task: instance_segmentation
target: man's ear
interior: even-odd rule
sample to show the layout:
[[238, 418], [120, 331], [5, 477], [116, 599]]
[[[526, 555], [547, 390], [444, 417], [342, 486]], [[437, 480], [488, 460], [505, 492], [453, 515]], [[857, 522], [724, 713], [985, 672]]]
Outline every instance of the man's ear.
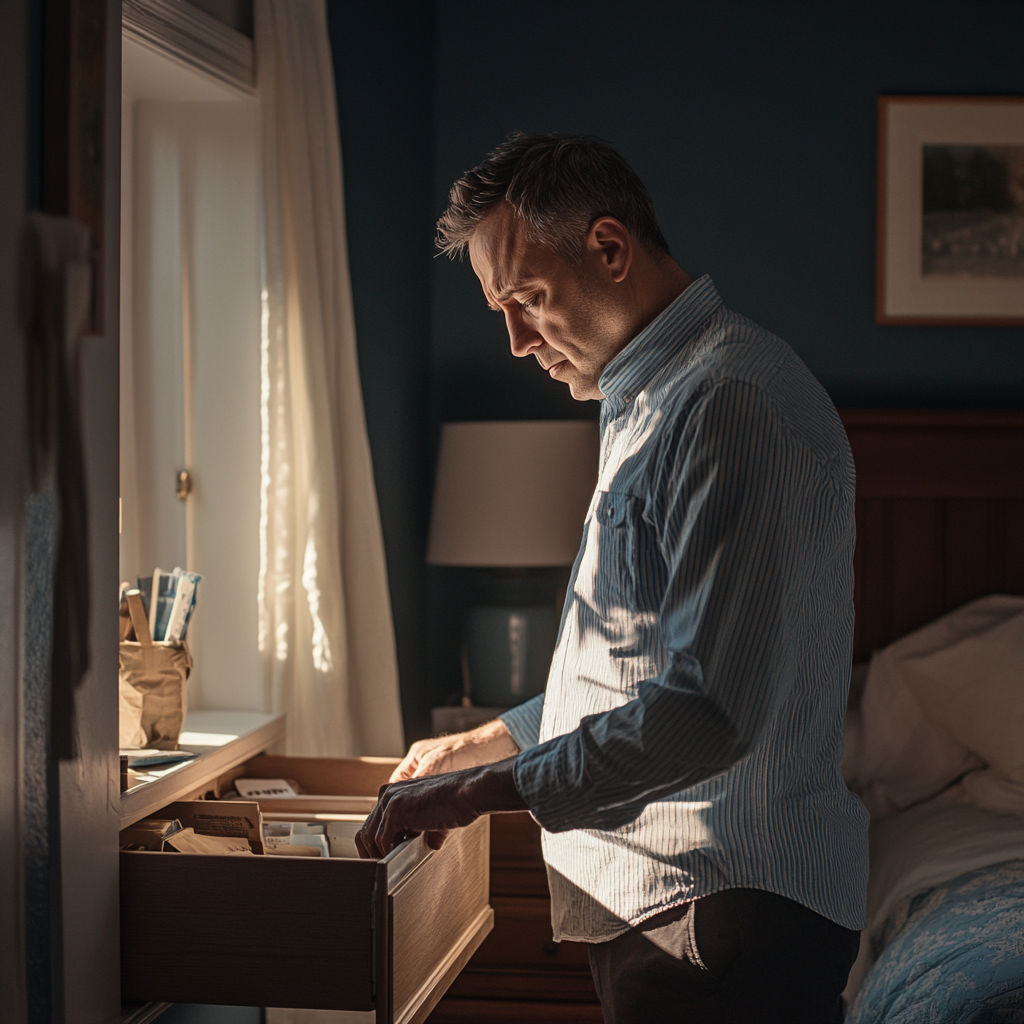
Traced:
[[591, 225], [586, 240], [586, 249], [589, 257], [596, 260], [599, 267], [604, 269], [614, 283], [619, 283], [625, 279], [630, 269], [634, 252], [634, 241], [630, 232], [618, 219], [608, 216], [597, 218]]

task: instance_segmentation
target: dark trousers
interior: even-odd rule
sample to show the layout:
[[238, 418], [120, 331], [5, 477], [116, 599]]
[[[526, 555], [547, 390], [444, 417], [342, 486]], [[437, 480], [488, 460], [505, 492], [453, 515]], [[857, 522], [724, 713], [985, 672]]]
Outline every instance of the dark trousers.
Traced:
[[613, 940], [589, 946], [591, 968], [606, 1024], [836, 1024], [842, 1021], [840, 996], [858, 951], [859, 933], [845, 928], [787, 898], [755, 889], [730, 889], [663, 912]]

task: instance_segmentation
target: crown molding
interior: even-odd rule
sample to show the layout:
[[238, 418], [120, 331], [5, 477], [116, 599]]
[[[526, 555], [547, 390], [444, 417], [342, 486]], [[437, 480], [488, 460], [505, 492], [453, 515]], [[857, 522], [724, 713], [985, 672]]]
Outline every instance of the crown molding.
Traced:
[[127, 36], [150, 48], [199, 70], [227, 84], [250, 94], [255, 91], [255, 73], [253, 43], [251, 39], [184, 0], [122, 0], [122, 32]]

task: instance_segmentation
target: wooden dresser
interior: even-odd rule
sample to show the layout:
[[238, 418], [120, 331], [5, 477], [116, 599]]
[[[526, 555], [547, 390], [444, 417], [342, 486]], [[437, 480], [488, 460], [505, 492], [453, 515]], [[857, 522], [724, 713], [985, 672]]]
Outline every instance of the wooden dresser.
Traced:
[[540, 829], [527, 812], [491, 815], [491, 902], [495, 915], [495, 926], [428, 1019], [429, 1024], [463, 1024], [482, 1022], [489, 1024], [571, 1024], [578, 1022], [598, 1024], [603, 1020], [591, 978], [586, 947], [578, 943], [556, 943], [552, 940], [549, 893], [541, 852]]

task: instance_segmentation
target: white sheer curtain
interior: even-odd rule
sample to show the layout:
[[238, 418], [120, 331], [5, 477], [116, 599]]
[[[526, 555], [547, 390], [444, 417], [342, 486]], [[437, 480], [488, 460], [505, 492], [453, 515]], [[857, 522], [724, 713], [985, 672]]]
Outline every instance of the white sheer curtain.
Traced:
[[359, 380], [347, 255], [339, 135], [324, 0], [255, 0], [255, 44], [262, 131], [265, 265], [262, 304], [262, 430], [261, 559], [259, 587], [260, 641], [270, 708], [288, 713], [287, 753], [325, 756], [400, 754], [403, 746], [393, 629], [382, 538]]

